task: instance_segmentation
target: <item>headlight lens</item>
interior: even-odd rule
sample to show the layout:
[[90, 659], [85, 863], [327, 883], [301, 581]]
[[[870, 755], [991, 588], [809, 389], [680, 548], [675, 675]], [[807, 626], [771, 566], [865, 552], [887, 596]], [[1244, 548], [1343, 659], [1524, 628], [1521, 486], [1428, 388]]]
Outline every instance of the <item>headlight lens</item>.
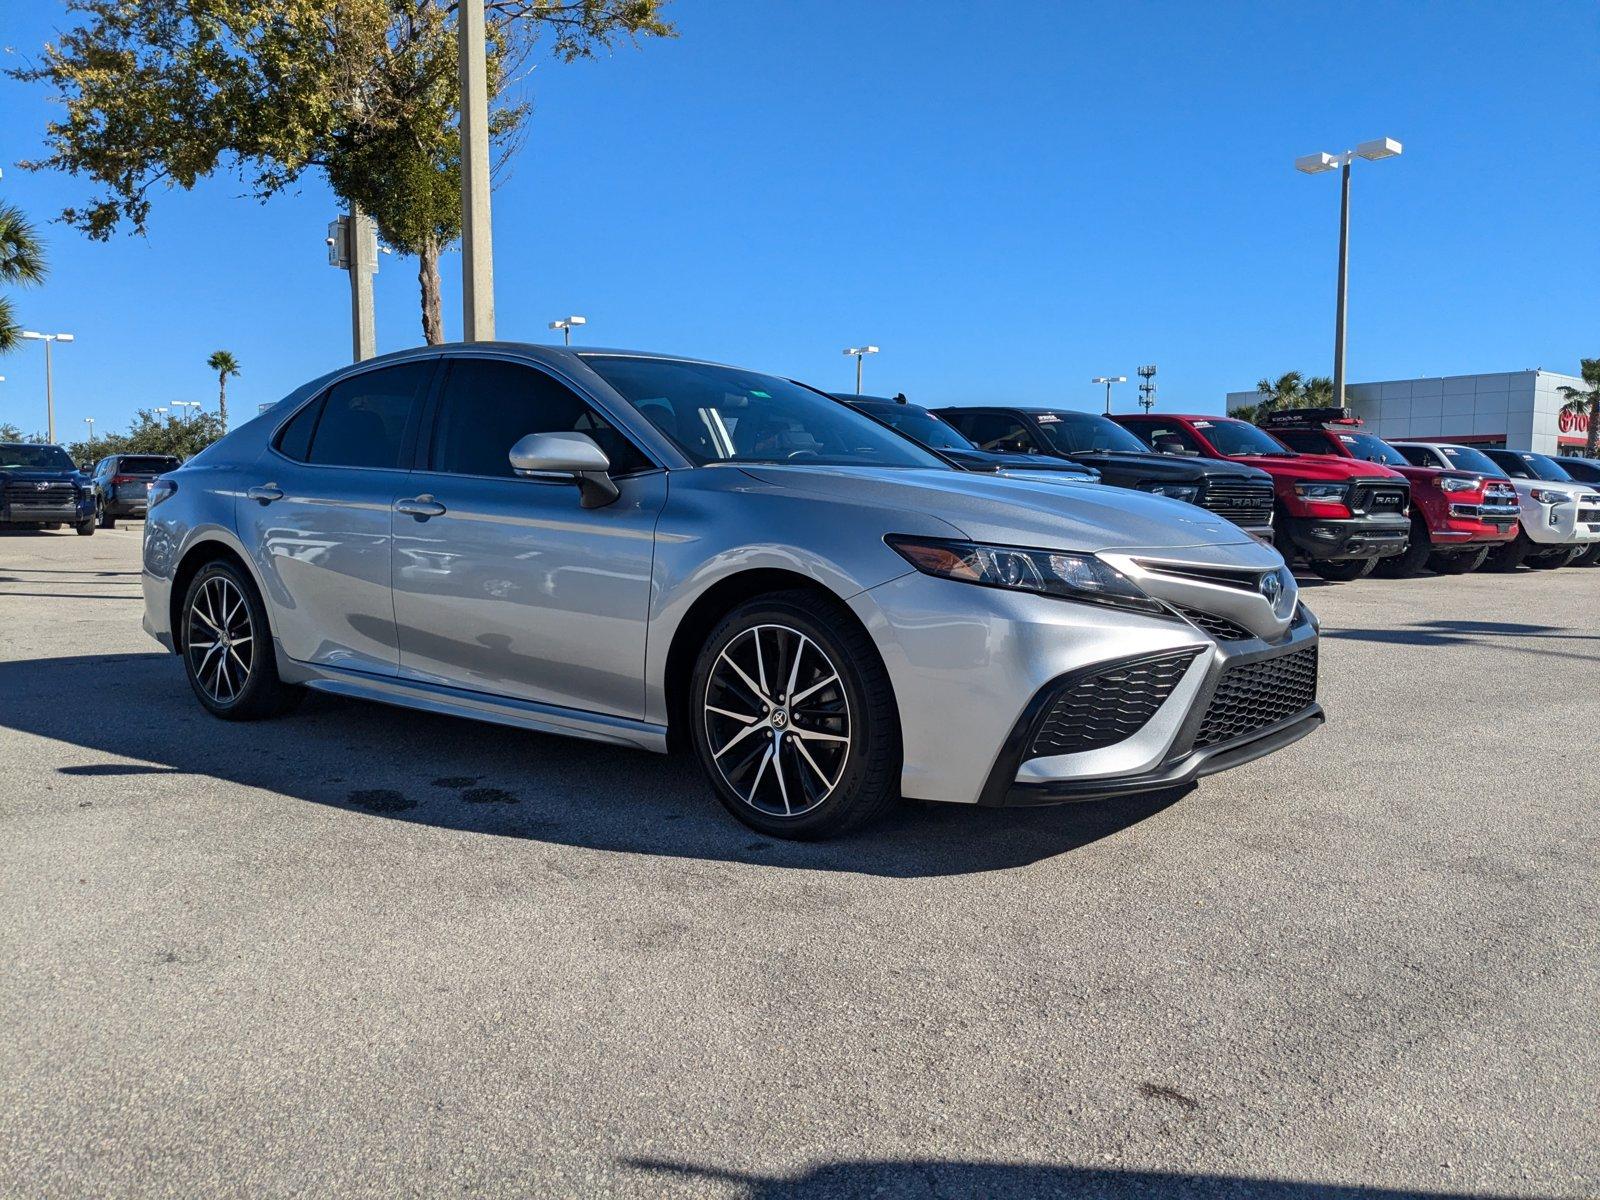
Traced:
[[1536, 489], [1530, 489], [1529, 496], [1537, 502], [1554, 505], [1565, 503], [1571, 498], [1564, 493], [1547, 489]]
[[1295, 483], [1295, 490], [1298, 497], [1307, 501], [1334, 502], [1343, 503], [1346, 494], [1345, 485], [1340, 483]]
[[1481, 480], [1472, 478], [1454, 477], [1444, 477], [1439, 480], [1440, 489], [1447, 493], [1456, 493], [1475, 490], [1481, 485]]
[[1119, 572], [1092, 555], [1056, 551], [989, 545], [953, 540], [890, 535], [884, 541], [922, 573], [956, 581], [1165, 614], [1167, 610]]
[[1140, 484], [1140, 489], [1155, 494], [1186, 502], [1193, 502], [1198, 494], [1198, 486], [1193, 484], [1157, 483], [1147, 483]]

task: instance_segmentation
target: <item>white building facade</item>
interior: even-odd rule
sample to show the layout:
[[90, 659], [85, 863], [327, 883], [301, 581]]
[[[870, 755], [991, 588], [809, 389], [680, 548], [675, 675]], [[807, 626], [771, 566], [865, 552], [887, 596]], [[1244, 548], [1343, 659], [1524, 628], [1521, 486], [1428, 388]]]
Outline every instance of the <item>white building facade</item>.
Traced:
[[[1581, 454], [1589, 425], [1586, 416], [1561, 413], [1567, 398], [1558, 390], [1562, 385], [1585, 389], [1581, 378], [1536, 369], [1518, 372], [1412, 379], [1346, 385], [1347, 403], [1354, 415], [1363, 419], [1369, 432], [1390, 440], [1430, 440], [1544, 453]], [[1261, 396], [1254, 392], [1228, 393], [1227, 408], [1257, 403]]]

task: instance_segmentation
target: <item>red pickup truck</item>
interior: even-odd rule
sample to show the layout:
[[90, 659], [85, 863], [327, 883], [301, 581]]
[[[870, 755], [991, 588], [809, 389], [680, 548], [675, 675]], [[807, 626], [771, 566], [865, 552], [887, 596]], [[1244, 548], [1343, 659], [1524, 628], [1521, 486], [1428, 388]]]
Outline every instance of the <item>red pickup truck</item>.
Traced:
[[1383, 440], [1362, 430], [1362, 420], [1352, 417], [1346, 408], [1285, 410], [1262, 417], [1259, 424], [1291, 448], [1304, 454], [1380, 463], [1405, 475], [1411, 485], [1413, 504], [1411, 538], [1405, 552], [1379, 561], [1377, 572], [1394, 578], [1413, 574], [1424, 565], [1441, 574], [1461, 574], [1479, 569], [1493, 548], [1516, 538], [1519, 506], [1516, 490], [1508, 481], [1467, 470], [1451, 470], [1415, 465]]
[[1410, 486], [1404, 475], [1383, 465], [1299, 454], [1254, 425], [1229, 417], [1130, 413], [1113, 418], [1158, 452], [1225, 459], [1261, 468], [1273, 477], [1275, 546], [1287, 557], [1300, 556], [1317, 575], [1333, 581], [1354, 580], [1370, 574], [1380, 559], [1405, 553], [1410, 535]]

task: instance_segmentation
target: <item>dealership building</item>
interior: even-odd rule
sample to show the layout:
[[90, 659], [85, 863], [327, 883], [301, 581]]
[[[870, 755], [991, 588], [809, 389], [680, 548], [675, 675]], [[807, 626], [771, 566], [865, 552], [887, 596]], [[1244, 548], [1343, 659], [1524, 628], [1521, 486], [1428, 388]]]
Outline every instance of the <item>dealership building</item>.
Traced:
[[[1547, 453], [1581, 454], [1586, 438], [1588, 421], [1584, 415], [1561, 413], [1567, 398], [1559, 391], [1562, 385], [1587, 390], [1579, 377], [1535, 369], [1527, 371], [1346, 384], [1346, 402], [1354, 415], [1363, 419], [1369, 431], [1387, 440], [1428, 440]], [[1257, 392], [1236, 392], [1227, 394], [1227, 409], [1256, 404], [1261, 398]]]

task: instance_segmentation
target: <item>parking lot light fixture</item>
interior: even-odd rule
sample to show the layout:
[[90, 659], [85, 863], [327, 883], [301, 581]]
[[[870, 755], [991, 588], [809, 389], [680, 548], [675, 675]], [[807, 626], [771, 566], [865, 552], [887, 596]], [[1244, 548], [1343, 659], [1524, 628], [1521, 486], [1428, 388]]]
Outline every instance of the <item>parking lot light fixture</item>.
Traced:
[[75, 335], [68, 333], [47, 333], [23, 330], [20, 335], [23, 339], [44, 341], [45, 347], [47, 418], [47, 441], [53, 444], [56, 440], [55, 433], [53, 399], [52, 344], [57, 341], [69, 343], [75, 341]]
[[548, 326], [552, 330], [559, 330], [563, 333], [564, 345], [570, 346], [571, 330], [575, 327], [587, 325], [586, 317], [579, 315], [572, 315], [565, 318], [551, 321]]
[[1109, 416], [1111, 412], [1111, 405], [1112, 385], [1127, 382], [1127, 376], [1108, 377], [1094, 377], [1091, 382], [1097, 384], [1104, 384], [1106, 389], [1105, 402], [1105, 414]]
[[1296, 169], [1308, 174], [1317, 174], [1340, 167], [1342, 172], [1336, 307], [1336, 320], [1333, 385], [1335, 407], [1345, 406], [1345, 369], [1349, 219], [1351, 164], [1356, 157], [1376, 161], [1399, 156], [1404, 148], [1396, 139], [1383, 137], [1358, 144], [1355, 148], [1337, 155], [1324, 152], [1300, 157], [1295, 160]]
[[91, 454], [94, 440], [94, 430], [95, 418], [91, 417], [85, 417], [84, 421], [88, 428], [88, 434], [87, 443], [91, 450]]
[[[198, 410], [201, 406], [199, 402], [172, 401], [172, 407], [181, 409]], [[192, 411], [188, 414], [188, 418], [191, 422], [197, 414]]]
[[865, 356], [871, 354], [879, 353], [879, 348], [873, 344], [859, 347], [851, 347], [843, 350], [843, 354], [847, 356], [854, 356], [856, 369], [855, 394], [860, 395], [862, 391], [862, 363]]

